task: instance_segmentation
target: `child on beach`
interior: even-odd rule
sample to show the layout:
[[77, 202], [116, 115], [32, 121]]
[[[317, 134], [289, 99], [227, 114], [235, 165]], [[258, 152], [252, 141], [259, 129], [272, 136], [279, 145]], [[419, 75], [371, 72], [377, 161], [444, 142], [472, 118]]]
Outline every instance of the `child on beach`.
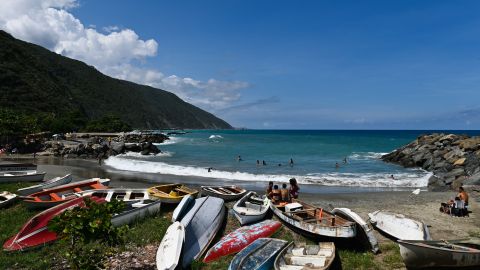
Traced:
[[291, 178], [289, 181], [290, 185], [290, 199], [297, 199], [299, 195], [299, 189], [300, 189], [295, 178]]
[[279, 189], [278, 190], [278, 185], [274, 185], [273, 187], [271, 199], [273, 203], [276, 203], [281, 202], [281, 193]]
[[271, 180], [268, 185], [266, 190], [266, 194], [269, 199], [273, 198], [271, 197], [273, 188], [273, 183]]
[[282, 184], [282, 189], [280, 190], [281, 196], [281, 201], [283, 202], [287, 202], [291, 201], [289, 199], [289, 190], [287, 188], [287, 184], [285, 183]]

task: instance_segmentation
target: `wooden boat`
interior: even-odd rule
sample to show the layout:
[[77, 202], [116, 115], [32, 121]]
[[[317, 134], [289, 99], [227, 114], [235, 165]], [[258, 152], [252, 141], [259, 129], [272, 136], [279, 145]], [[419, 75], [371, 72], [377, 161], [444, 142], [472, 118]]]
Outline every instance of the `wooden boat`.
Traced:
[[164, 203], [168, 203], [177, 204], [182, 200], [184, 196], [189, 195], [196, 197], [198, 193], [198, 191], [190, 188], [182, 184], [167, 184], [165, 185], [161, 185], [152, 187], [148, 189], [149, 195], [156, 197]]
[[156, 264], [158, 270], [175, 270], [179, 264], [179, 261], [181, 253], [183, 242], [185, 238], [185, 228], [181, 223], [177, 221], [170, 225], [165, 234], [157, 250], [156, 257]]
[[30, 163], [20, 163], [4, 161], [0, 163], [0, 173], [7, 172], [29, 171], [36, 171], [37, 169], [37, 165]]
[[201, 187], [202, 191], [202, 195], [204, 195], [216, 197], [224, 199], [224, 201], [229, 201], [236, 200], [240, 198], [245, 195], [247, 191], [244, 189], [233, 185], [231, 186], [203, 186]]
[[356, 237], [359, 241], [361, 243], [368, 247], [375, 254], [379, 252], [378, 242], [374, 234], [374, 230], [370, 223], [368, 223], [362, 219], [359, 215], [348, 208], [336, 208], [332, 210], [332, 213], [338, 216], [357, 224], [357, 233]]
[[240, 199], [233, 207], [233, 212], [235, 216], [239, 221], [241, 225], [253, 223], [259, 221], [263, 219], [267, 213], [270, 207], [270, 200], [265, 200], [257, 196], [256, 192], [248, 192], [245, 196]]
[[292, 242], [283, 249], [276, 258], [274, 265], [274, 270], [325, 270], [330, 268], [335, 257], [335, 246], [333, 242], [321, 242], [317, 245], [306, 245], [305, 243], [297, 244]]
[[129, 224], [135, 221], [143, 219], [146, 217], [154, 215], [160, 212], [161, 201], [157, 200], [144, 200], [142, 201], [131, 201], [127, 202], [125, 210], [118, 214], [113, 216], [111, 221], [113, 226], [117, 227]]
[[397, 214], [385, 211], [377, 211], [368, 214], [371, 223], [378, 229], [392, 237], [397, 239], [406, 240], [430, 240], [430, 237], [427, 226], [422, 222], [410, 219], [401, 214]]
[[73, 199], [78, 197], [75, 193], [93, 189], [107, 189], [110, 179], [105, 179], [94, 178], [92, 179], [86, 180], [72, 183], [45, 190], [30, 195], [23, 201], [29, 209], [43, 209], [51, 207]]
[[228, 269], [231, 270], [268, 270], [272, 268], [277, 254], [289, 243], [286, 241], [277, 239], [267, 238], [259, 238], [245, 248], [236, 255], [231, 262]]
[[172, 214], [172, 222], [175, 222], [179, 220], [183, 217], [187, 210], [189, 206], [195, 199], [191, 194], [184, 196], [183, 198], [175, 209]]
[[18, 196], [17, 195], [7, 191], [4, 191], [0, 192], [0, 208], [3, 208], [8, 206], [15, 202], [18, 198]]
[[132, 189], [116, 188], [114, 189], [108, 189], [88, 190], [76, 193], [74, 193], [78, 196], [93, 196], [105, 199], [106, 201], [110, 201], [114, 199], [124, 201], [124, 202], [135, 201], [147, 200], [151, 199], [147, 189]]
[[333, 214], [319, 207], [316, 207], [294, 199], [292, 203], [276, 205], [272, 203], [270, 207], [275, 215], [285, 224], [291, 228], [304, 236], [317, 239], [325, 237], [338, 238], [351, 238], [356, 236], [356, 224]]
[[35, 185], [29, 187], [23, 188], [17, 190], [18, 194], [25, 196], [38, 192], [42, 191], [42, 190], [51, 188], [70, 183], [72, 180], [72, 175], [68, 174], [62, 177], [57, 177], [50, 180], [46, 181], [41, 184]]
[[240, 251], [254, 241], [259, 238], [263, 238], [268, 237], [272, 235], [282, 226], [280, 222], [271, 220], [267, 220], [262, 222], [254, 224], [250, 226], [245, 226], [238, 229], [232, 232], [225, 236], [207, 252], [203, 262], [208, 263], [216, 260], [224, 256], [231, 254], [236, 253]]
[[478, 269], [480, 268], [480, 244], [478, 241], [464, 240], [444, 240], [440, 241], [422, 240], [398, 240], [401, 255], [407, 268], [430, 268], [434, 269], [442, 267], [447, 269], [470, 267]]
[[196, 199], [189, 207], [188, 211], [181, 220], [181, 222], [185, 228], [185, 241], [182, 250], [182, 260], [181, 267], [186, 268], [195, 260], [201, 257], [216, 235], [223, 223], [225, 216], [225, 208], [223, 199], [208, 196], [202, 198]]
[[[48, 230], [48, 224], [51, 219], [67, 210], [77, 206], [83, 207], [85, 206], [83, 197], [77, 198], [51, 208], [39, 213], [29, 220], [20, 230], [17, 234], [9, 239], [4, 243], [3, 248], [6, 251], [14, 251], [27, 249], [44, 245], [57, 239], [56, 233]], [[91, 199], [97, 200], [95, 197]]]
[[41, 172], [39, 173], [35, 171], [11, 171], [9, 172], [1, 172], [0, 175], [0, 183], [21, 182], [38, 182], [43, 181], [44, 175], [45, 177], [45, 172]]

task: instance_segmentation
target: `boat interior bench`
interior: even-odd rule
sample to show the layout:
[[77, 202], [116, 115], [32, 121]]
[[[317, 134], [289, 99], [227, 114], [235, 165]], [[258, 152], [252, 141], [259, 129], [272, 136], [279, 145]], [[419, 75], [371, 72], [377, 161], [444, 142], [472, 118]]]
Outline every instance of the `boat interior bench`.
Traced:
[[253, 203], [246, 201], [248, 202], [245, 202], [246, 209], [247, 208], [253, 209], [257, 211], [262, 211], [262, 205], [257, 204], [253, 204]]

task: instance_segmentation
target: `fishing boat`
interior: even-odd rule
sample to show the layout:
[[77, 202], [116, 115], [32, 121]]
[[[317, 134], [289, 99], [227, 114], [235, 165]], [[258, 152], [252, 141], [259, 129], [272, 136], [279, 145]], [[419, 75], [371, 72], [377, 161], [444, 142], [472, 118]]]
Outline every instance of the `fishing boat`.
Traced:
[[236, 203], [233, 207], [233, 212], [235, 216], [239, 221], [241, 225], [253, 223], [259, 221], [263, 219], [267, 213], [270, 207], [270, 200], [267, 199], [265, 200], [259, 197], [256, 193], [251, 191], [249, 192]]
[[185, 226], [185, 240], [182, 249], [182, 259], [181, 267], [186, 268], [195, 260], [201, 257], [216, 235], [223, 223], [225, 216], [225, 208], [223, 199], [209, 196], [197, 199], [189, 206], [188, 211], [180, 222]]
[[[29, 220], [20, 230], [17, 234], [9, 239], [4, 243], [3, 248], [6, 251], [14, 251], [27, 249], [41, 246], [54, 241], [57, 239], [57, 233], [49, 231], [47, 226], [51, 219], [67, 210], [77, 206], [84, 207], [85, 205], [83, 196], [82, 198], [77, 198], [46, 210], [39, 213]], [[98, 200], [93, 198], [91, 199]]]
[[41, 172], [39, 173], [35, 171], [10, 171], [8, 172], [0, 172], [0, 183], [22, 182], [38, 182], [43, 181], [45, 174], [45, 172]]
[[277, 239], [267, 238], [259, 238], [235, 255], [229, 266], [228, 270], [268, 270], [272, 268], [277, 254], [289, 243], [286, 241]]
[[158, 270], [175, 270], [179, 264], [179, 261], [181, 253], [183, 242], [185, 238], [185, 228], [181, 223], [177, 221], [170, 225], [165, 234], [157, 250], [156, 257], [156, 264]]
[[224, 256], [231, 254], [236, 253], [240, 251], [254, 241], [259, 238], [263, 238], [268, 237], [272, 235], [282, 226], [280, 222], [271, 220], [267, 220], [262, 222], [254, 224], [250, 226], [244, 226], [232, 232], [225, 236], [208, 251], [203, 261], [203, 262], [208, 263], [216, 260]]
[[17, 190], [18, 194], [22, 196], [26, 196], [34, 193], [42, 191], [42, 190], [51, 188], [70, 183], [72, 180], [72, 175], [68, 174], [62, 177], [57, 177], [46, 181], [41, 184], [35, 185], [28, 187], [22, 188]]
[[179, 203], [183, 198], [184, 196], [189, 195], [196, 197], [198, 193], [198, 191], [194, 189], [188, 187], [182, 184], [168, 184], [162, 185], [152, 187], [148, 189], [149, 195], [156, 197], [164, 203], [175, 204]]
[[370, 223], [368, 223], [355, 212], [348, 208], [333, 208], [332, 213], [338, 216], [357, 224], [357, 233], [356, 237], [360, 243], [372, 250], [375, 255], [379, 250], [377, 238], [375, 237], [373, 228]]
[[429, 268], [433, 269], [442, 267], [450, 269], [455, 268], [462, 268], [469, 267], [479, 269], [480, 267], [480, 242], [471, 240], [443, 240], [439, 241], [425, 240], [398, 240], [400, 248], [400, 253], [407, 268]]
[[161, 201], [157, 200], [144, 200], [140, 201], [127, 201], [126, 208], [120, 213], [113, 216], [111, 221], [113, 226], [117, 227], [129, 224], [135, 221], [143, 219], [146, 217], [154, 215], [160, 212]]
[[330, 268], [335, 257], [335, 246], [333, 242], [321, 242], [316, 245], [308, 245], [304, 243], [296, 244], [292, 242], [285, 247], [279, 254], [276, 259], [274, 265], [274, 270], [325, 270]]
[[8, 206], [15, 202], [18, 198], [18, 196], [17, 195], [7, 191], [4, 191], [0, 192], [0, 208], [3, 208]]
[[183, 217], [187, 210], [190, 205], [195, 199], [191, 194], [184, 196], [183, 198], [178, 205], [174, 210], [172, 214], [172, 222], [175, 222], [179, 220]]
[[126, 202], [131, 201], [136, 201], [147, 200], [151, 199], [147, 189], [134, 189], [116, 188], [114, 189], [108, 189], [88, 190], [76, 193], [74, 193], [78, 196], [93, 196], [103, 198], [107, 201], [110, 201], [114, 199], [119, 200]]
[[30, 163], [18, 163], [14, 162], [2, 161], [0, 164], [0, 173], [7, 172], [29, 171], [36, 171], [37, 169], [37, 165]]
[[224, 201], [229, 201], [236, 200], [240, 198], [245, 195], [247, 191], [244, 189], [237, 186], [231, 185], [233, 186], [203, 186], [201, 187], [202, 193], [202, 195], [204, 195], [216, 197], [224, 199]]
[[271, 204], [270, 206], [273, 212], [283, 223], [304, 236], [315, 239], [327, 237], [334, 238], [351, 238], [356, 236], [356, 224], [333, 214], [325, 209], [307, 204], [299, 200], [292, 199], [293, 203], [283, 204]]
[[408, 218], [403, 215], [380, 210], [368, 214], [371, 223], [379, 230], [392, 237], [396, 239], [405, 240], [431, 240], [427, 226], [422, 222], [418, 221]]
[[107, 179], [94, 178], [92, 179], [86, 180], [72, 183], [48, 189], [29, 195], [24, 201], [25, 205], [30, 209], [43, 209], [51, 207], [73, 199], [78, 197], [75, 193], [81, 192], [85, 190], [98, 189], [107, 189], [110, 181], [111, 180]]

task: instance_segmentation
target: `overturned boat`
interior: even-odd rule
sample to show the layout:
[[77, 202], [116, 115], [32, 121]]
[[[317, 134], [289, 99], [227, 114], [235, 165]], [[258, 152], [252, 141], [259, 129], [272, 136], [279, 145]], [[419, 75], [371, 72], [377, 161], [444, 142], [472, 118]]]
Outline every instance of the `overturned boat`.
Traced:
[[407, 240], [430, 240], [429, 230], [426, 225], [422, 222], [418, 221], [408, 218], [403, 215], [380, 210], [368, 214], [371, 223], [378, 229], [388, 235], [396, 239]]
[[425, 240], [398, 240], [400, 248], [400, 253], [407, 268], [446, 268], [475, 267], [480, 268], [480, 241], [464, 240], [443, 240], [439, 241]]
[[228, 270], [268, 270], [272, 268], [277, 255], [288, 243], [287, 241], [278, 239], [268, 238], [259, 238], [235, 255], [229, 266]]

